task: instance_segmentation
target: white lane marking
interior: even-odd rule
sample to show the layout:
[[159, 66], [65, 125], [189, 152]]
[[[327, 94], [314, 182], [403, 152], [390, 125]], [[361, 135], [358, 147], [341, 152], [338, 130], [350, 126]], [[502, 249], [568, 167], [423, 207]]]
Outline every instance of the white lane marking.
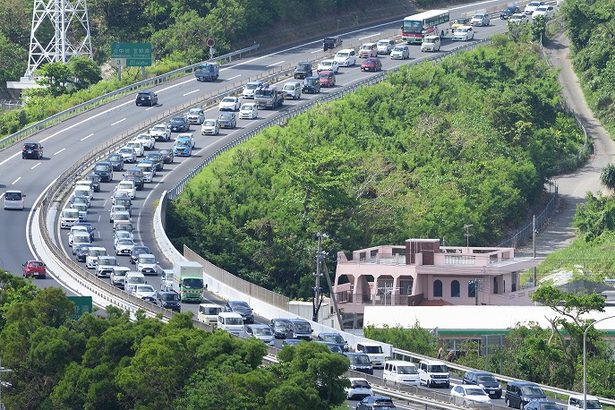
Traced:
[[1, 195], [0, 193], [0, 198], [1, 200], [4, 195], [4, 193], [3, 193]]
[[19, 180], [21, 180], [22, 177], [19, 177], [13, 181], [11, 185], [15, 185]]
[[362, 40], [377, 36], [381, 35], [381, 32], [379, 32], [377, 33], [365, 36], [359, 38], [359, 40]]
[[99, 215], [97, 219], [97, 222], [100, 223], [101, 217], [101, 215]]
[[183, 96], [186, 96], [191, 94], [196, 93], [200, 91], [200, 89], [195, 89], [197, 90], [193, 90], [183, 94]]
[[106, 206], [108, 199], [105, 199], [104, 203], [103, 204], [103, 208], [106, 207]]
[[267, 65], [266, 67], [273, 67], [281, 64], [285, 62], [285, 60], [281, 60], [281, 61]]
[[111, 126], [114, 126], [126, 120], [126, 116], [125, 118], [123, 118], [119, 120], [112, 123], [111, 122]]
[[322, 49], [318, 49], [311, 51], [310, 54], [313, 54], [323, 51]]
[[81, 138], [80, 141], [84, 141], [89, 138], [93, 136], [95, 134], [91, 133], [85, 137]]
[[231, 80], [237, 78], [241, 76], [241, 74], [239, 74], [237, 75], [229, 78], [226, 80]]
[[31, 170], [33, 170], [39, 166], [40, 164], [41, 166], [41, 162], [38, 163], [31, 167]]
[[148, 111], [154, 108], [155, 108], [155, 106], [151, 106], [147, 108], [146, 107], [145, 111]]
[[62, 149], [58, 151], [53, 154], [55, 156], [66, 150], [66, 148], [62, 148]]

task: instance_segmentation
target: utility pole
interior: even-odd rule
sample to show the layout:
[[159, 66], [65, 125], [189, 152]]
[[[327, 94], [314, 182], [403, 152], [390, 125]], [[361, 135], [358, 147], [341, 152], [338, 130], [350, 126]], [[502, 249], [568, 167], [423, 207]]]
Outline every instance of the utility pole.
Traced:
[[466, 248], [469, 248], [469, 240], [470, 236], [472, 236], [469, 232], [470, 228], [473, 227], [473, 224], [465, 224], [463, 228], [464, 228], [465, 232], [464, 236], [466, 237]]
[[476, 278], [474, 280], [474, 284], [475, 302], [476, 307], [479, 303], [478, 302], [478, 290], [479, 284], [478, 286], [479, 280], [480, 279]]
[[[536, 256], [536, 236], [537, 232], [536, 227], [536, 218], [534, 213], [532, 223], [532, 239], [533, 257], [535, 260]], [[533, 284], [535, 288], [537, 285], [537, 273], [536, 266], [534, 266], [533, 269]]]
[[[2, 381], [0, 377], [0, 410], [4, 410], [6, 409], [2, 401], [1, 391], [2, 389]], [[12, 369], [8, 369], [3, 367], [2, 365], [1, 358], [0, 359], [0, 376], [3, 374], [1, 373], [10, 372], [12, 371]]]
[[318, 241], [318, 247], [316, 255], [316, 263], [315, 284], [314, 288], [313, 309], [313, 314], [312, 321], [318, 322], [318, 317], [319, 311], [321, 307], [324, 296], [320, 283], [320, 279], [322, 275], [321, 270], [321, 265], [323, 261], [326, 253], [322, 251], [322, 238], [327, 236], [322, 233], [317, 233]]

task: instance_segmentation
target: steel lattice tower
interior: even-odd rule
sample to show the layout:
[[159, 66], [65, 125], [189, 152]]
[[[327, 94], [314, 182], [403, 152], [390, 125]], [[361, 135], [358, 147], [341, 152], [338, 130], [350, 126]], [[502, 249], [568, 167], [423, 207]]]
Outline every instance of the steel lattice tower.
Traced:
[[30, 40], [28, 66], [24, 77], [33, 78], [33, 73], [42, 65], [49, 62], [67, 62], [72, 56], [85, 55], [92, 58], [92, 52], [89, 22], [86, 0], [34, 0]]

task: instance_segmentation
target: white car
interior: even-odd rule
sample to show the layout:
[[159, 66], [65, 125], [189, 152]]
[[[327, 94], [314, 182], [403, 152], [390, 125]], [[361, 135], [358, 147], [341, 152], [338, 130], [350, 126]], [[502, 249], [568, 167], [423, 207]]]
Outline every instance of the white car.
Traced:
[[148, 298], [155, 299], [156, 297], [157, 292], [153, 286], [148, 284], [136, 284], [132, 292], [133, 295], [140, 298]]
[[107, 250], [103, 247], [91, 247], [88, 249], [88, 253], [86, 257], [86, 266], [88, 269], [92, 269], [96, 268], [98, 261], [98, 257], [101, 256], [106, 256], [108, 255]]
[[205, 119], [204, 109], [200, 108], [191, 108], [186, 115], [186, 116], [190, 124], [195, 124], [199, 125], [202, 124]]
[[259, 80], [257, 81], [252, 81], [247, 83], [244, 87], [242, 91], [242, 97], [248, 99], [253, 99], [255, 91], [260, 88], [268, 85], [267, 83]]
[[490, 19], [489, 14], [485, 13], [477, 13], [471, 18], [470, 23], [471, 26], [489, 26], [490, 24]]
[[96, 276], [101, 277], [110, 277], [113, 272], [113, 269], [118, 265], [117, 260], [115, 256], [100, 256], [98, 259]]
[[395, 46], [395, 42], [394, 40], [386, 39], [382, 39], [377, 42], [377, 53], [380, 54], [389, 55], [392, 50]]
[[128, 180], [123, 180], [118, 183], [118, 184], [115, 189], [116, 194], [117, 193], [125, 193], [131, 200], [135, 198], [136, 194], [136, 187], [134, 181]]
[[335, 54], [334, 59], [338, 64], [338, 66], [344, 67], [348, 67], [352, 66], [356, 64], [356, 59], [357, 55], [354, 49], [342, 49]]
[[167, 124], [157, 124], [150, 128], [150, 129], [148, 133], [152, 136], [157, 140], [164, 141], [168, 142], [170, 140], [171, 136], [171, 131]]
[[450, 394], [452, 403], [466, 407], [474, 405], [477, 403], [491, 403], [491, 400], [487, 393], [480, 387], [476, 385], [456, 385], [451, 389]]
[[133, 240], [127, 239], [122, 239], [117, 242], [114, 247], [115, 249], [115, 254], [118, 255], [130, 256], [131, 251], [134, 246], [135, 245]]
[[88, 233], [89, 235], [88, 227], [85, 225], [72, 225], [68, 234], [68, 241], [69, 247], [72, 247], [73, 243], [73, 239], [76, 234]]
[[441, 40], [439, 36], [435, 35], [427, 35], [429, 36], [424, 36], [423, 41], [421, 45], [421, 52], [426, 52], [428, 51], [432, 52], [439, 51], [441, 46]]
[[134, 140], [140, 142], [143, 146], [145, 150], [151, 150], [155, 148], [155, 138], [151, 135], [147, 133], [142, 133], [137, 136]]
[[118, 287], [123, 289], [124, 287], [124, 282], [126, 275], [130, 270], [130, 269], [125, 267], [119, 266], [113, 267], [113, 271], [110, 276], [110, 280], [111, 284]]
[[[218, 122], [217, 119], [205, 119], [202, 125], [201, 126], [201, 135], [218, 135], [219, 133], [220, 127]], [[248, 104], [244, 104], [242, 107], [243, 110], [243, 106], [247, 105]]]
[[331, 71], [335, 73], [339, 72], [339, 67], [338, 62], [333, 59], [325, 59], [320, 62], [317, 67], [317, 72], [326, 71]]
[[376, 43], [371, 42], [373, 43], [363, 43], [359, 50], [359, 58], [368, 58], [377, 57], [377, 47]]
[[390, 58], [393, 59], [398, 59], [402, 60], [409, 59], [410, 54], [408, 45], [396, 45], [392, 50], [390, 54]]
[[122, 157], [123, 161], [128, 163], [132, 163], [136, 162], [137, 153], [135, 151], [132, 147], [128, 147], [127, 146], [120, 148], [118, 152]]
[[144, 274], [144, 275], [149, 274], [154, 274], [154, 275], [158, 274], [159, 270], [158, 262], [153, 254], [139, 254], [137, 260], [136, 264], [137, 268], [136, 270]]
[[527, 15], [532, 15], [535, 10], [539, 7], [545, 5], [545, 1], [530, 1], [526, 6], [523, 12]]
[[360, 400], [368, 396], [372, 396], [373, 392], [371, 386], [367, 380], [363, 378], [358, 378], [350, 377], [349, 379], [351, 386], [345, 388], [347, 399], [352, 400]]
[[473, 39], [474, 37], [474, 32], [472, 27], [470, 26], [462, 26], [457, 28], [453, 31], [453, 33], [452, 40], [457, 41], [468, 41]]
[[144, 182], [152, 182], [153, 178], [156, 174], [155, 168], [156, 168], [155, 164], [148, 162], [138, 162], [137, 167], [141, 169], [143, 173], [143, 178]]
[[526, 14], [522, 13], [516, 13], [511, 16], [508, 21], [513, 24], [517, 24], [524, 23], [528, 22], [529, 20]]
[[555, 10], [554, 6], [548, 5], [544, 5], [539, 7], [532, 13], [532, 19], [536, 19], [538, 17], [542, 16], [546, 18], [551, 18], [555, 14]]
[[238, 97], [234, 97], [228, 96], [229, 97], [225, 97], [220, 101], [219, 106], [219, 111], [237, 111], [240, 109], [241, 103], [239, 98]]
[[71, 207], [72, 208], [66, 208], [62, 210], [60, 220], [60, 225], [61, 229], [67, 229], [71, 228], [74, 224], [78, 223], [80, 219], [79, 210]]
[[134, 240], [134, 236], [132, 232], [126, 231], [118, 231], [114, 232], [113, 240], [114, 246], [121, 240], [126, 239]]
[[254, 119], [258, 118], [258, 107], [256, 103], [244, 103], [241, 107], [239, 114], [239, 118], [242, 119]]
[[133, 148], [135, 152], [137, 157], [141, 157], [144, 156], [144, 147], [142, 143], [134, 140], [130, 140], [132, 141], [127, 142], [125, 146], [128, 147]]

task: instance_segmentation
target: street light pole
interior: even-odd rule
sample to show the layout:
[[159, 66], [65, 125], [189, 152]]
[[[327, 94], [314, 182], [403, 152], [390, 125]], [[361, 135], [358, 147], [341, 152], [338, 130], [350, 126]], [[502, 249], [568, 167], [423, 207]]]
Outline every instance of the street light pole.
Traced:
[[[0, 375], [3, 373], [12, 371], [12, 369], [5, 368], [3, 367], [1, 361], [1, 357], [0, 360]], [[2, 386], [2, 381], [0, 378], [0, 410], [4, 410], [5, 408], [2, 402], [1, 394]]]
[[584, 331], [583, 336], [583, 410], [587, 410], [587, 365], [586, 360], [587, 362], [586, 339], [589, 329], [598, 323], [606, 320], [615, 318], [615, 314], [614, 316], [609, 316], [592, 322], [587, 325]]

